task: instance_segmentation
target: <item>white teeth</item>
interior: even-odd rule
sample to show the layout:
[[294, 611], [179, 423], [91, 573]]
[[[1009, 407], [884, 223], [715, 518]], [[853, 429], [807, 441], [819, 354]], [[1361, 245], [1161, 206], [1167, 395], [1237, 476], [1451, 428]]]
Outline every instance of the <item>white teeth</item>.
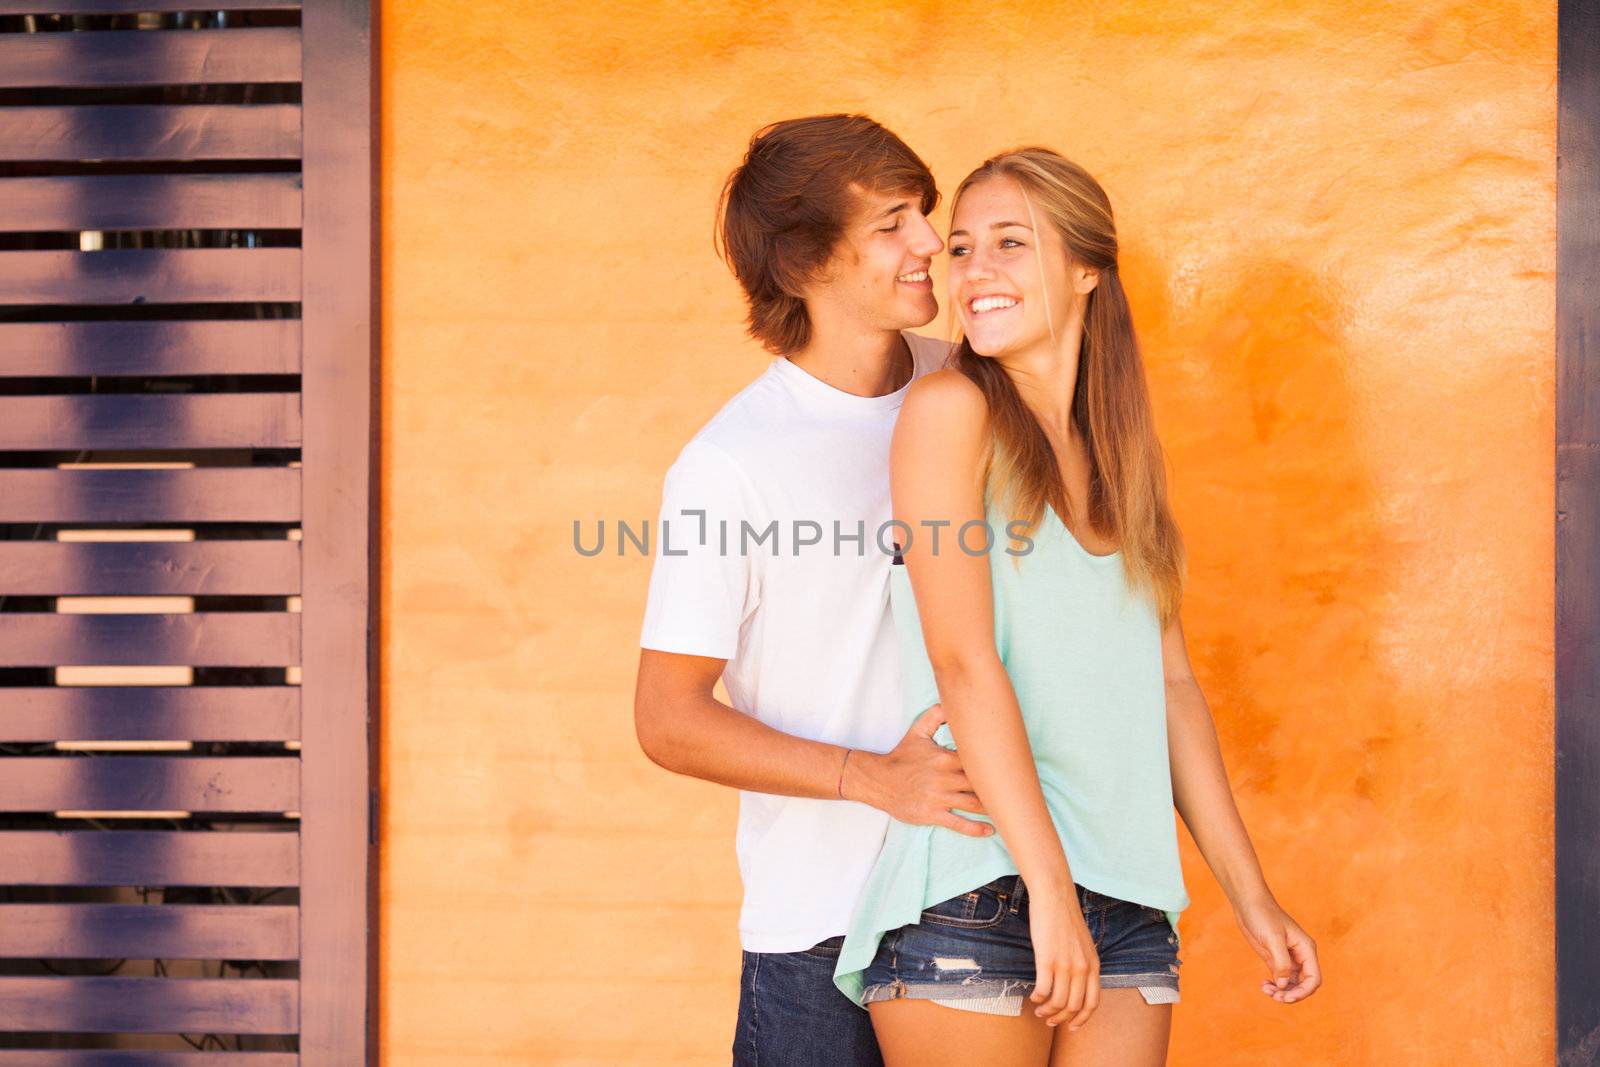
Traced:
[[974, 313], [978, 313], [1015, 306], [1019, 302], [1012, 298], [1000, 296], [990, 296], [974, 299], [969, 306]]
[[924, 270], [901, 276], [897, 280], [904, 282], [912, 283], [926, 281], [929, 279], [928, 271]]

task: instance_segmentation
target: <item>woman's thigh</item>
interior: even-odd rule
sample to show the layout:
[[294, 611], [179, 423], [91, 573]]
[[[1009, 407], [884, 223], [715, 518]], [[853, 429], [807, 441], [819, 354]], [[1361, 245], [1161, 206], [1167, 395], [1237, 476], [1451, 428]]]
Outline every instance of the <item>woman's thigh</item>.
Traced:
[[1064, 1026], [1057, 1029], [1048, 1067], [1163, 1067], [1166, 1062], [1173, 1007], [1170, 1003], [1148, 1004], [1138, 989], [1130, 988], [1101, 988], [1098, 1007], [1087, 1022], [1076, 1031], [1068, 1032]]
[[[868, 1008], [886, 1067], [1048, 1067], [1053, 1030], [1026, 1008], [1020, 1016], [1003, 1016], [955, 1009], [924, 999], [902, 998], [871, 1003]], [[1130, 988], [1136, 999], [1140, 994]]]
[[1165, 1067], [1173, 1012], [1172, 1004], [1148, 1004], [1137, 988], [1102, 988], [1097, 1009], [1083, 1027], [1070, 1033], [1063, 1027], [1049, 1028], [1026, 1006], [1020, 1017], [1001, 1016], [956, 1010], [927, 1000], [904, 999], [876, 1002], [868, 1007], [886, 1067], [1061, 1067]]

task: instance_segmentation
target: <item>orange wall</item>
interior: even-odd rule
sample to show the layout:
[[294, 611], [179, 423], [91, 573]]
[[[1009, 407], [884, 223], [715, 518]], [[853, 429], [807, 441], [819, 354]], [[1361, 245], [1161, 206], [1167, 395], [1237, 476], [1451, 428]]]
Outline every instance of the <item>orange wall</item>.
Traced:
[[737, 993], [735, 796], [650, 766], [633, 741], [630, 694], [648, 562], [574, 554], [570, 522], [654, 516], [661, 476], [678, 447], [766, 358], [741, 338], [739, 293], [709, 247], [714, 197], [752, 129], [778, 117], [844, 109], [870, 112], [923, 152], [947, 190], [990, 150], [1037, 140], [1087, 164], [1111, 192], [1193, 567], [1185, 621], [1244, 814], [1277, 895], [1322, 944], [1328, 985], [1307, 1003], [1284, 1009], [1258, 993], [1259, 965], [1187, 835], [1184, 998], [1176, 1013], [1173, 1064], [1530, 1065], [1552, 1062], [1552, 608], [1555, 10], [1554, 2], [1112, 3], [1003, 7], [937, 2], [684, 5], [417, 1], [384, 5], [384, 741], [382, 1035], [389, 1065], [725, 1063]]

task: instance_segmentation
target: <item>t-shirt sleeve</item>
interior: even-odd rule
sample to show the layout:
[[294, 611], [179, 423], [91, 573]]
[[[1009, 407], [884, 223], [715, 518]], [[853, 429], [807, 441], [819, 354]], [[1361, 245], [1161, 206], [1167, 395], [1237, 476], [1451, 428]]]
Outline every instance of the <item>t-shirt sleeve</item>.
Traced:
[[937, 338], [913, 333], [909, 335], [914, 365], [914, 377], [920, 377], [949, 365], [956, 347], [950, 342]]
[[[699, 440], [689, 442], [666, 475], [654, 547], [654, 559], [640, 644], [647, 649], [732, 660], [736, 652], [741, 625], [757, 602], [750, 559], [738, 550], [740, 521], [756, 519], [745, 476], [731, 456], [718, 447]], [[724, 539], [720, 534], [724, 522], [731, 535]]]

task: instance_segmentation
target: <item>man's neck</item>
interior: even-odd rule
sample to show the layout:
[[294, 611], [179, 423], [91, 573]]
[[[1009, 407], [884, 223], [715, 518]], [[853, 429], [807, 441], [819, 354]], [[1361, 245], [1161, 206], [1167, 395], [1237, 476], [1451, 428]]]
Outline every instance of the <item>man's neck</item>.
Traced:
[[899, 331], [835, 332], [814, 329], [810, 344], [789, 356], [790, 361], [813, 376], [836, 389], [862, 397], [878, 397], [894, 392], [909, 383], [913, 372], [913, 359], [907, 343]]

